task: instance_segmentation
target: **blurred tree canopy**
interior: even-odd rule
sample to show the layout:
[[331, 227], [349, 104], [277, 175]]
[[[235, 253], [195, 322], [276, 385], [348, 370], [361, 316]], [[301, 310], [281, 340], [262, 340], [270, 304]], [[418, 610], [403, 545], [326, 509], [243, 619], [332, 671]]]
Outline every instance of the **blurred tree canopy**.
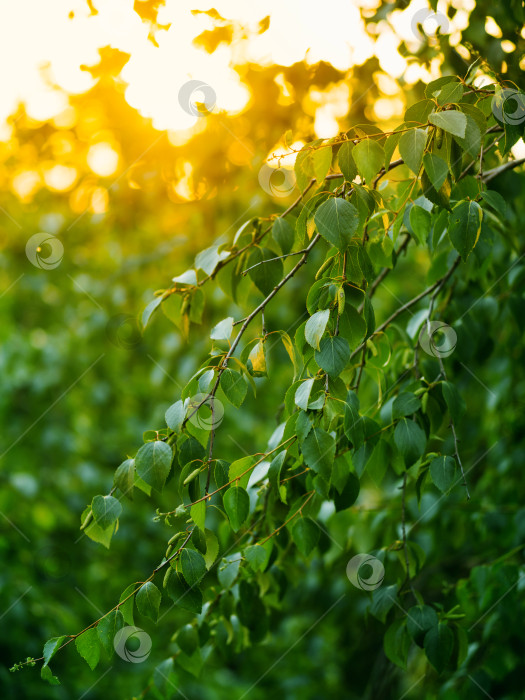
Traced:
[[[9, 138], [0, 142], [0, 258], [2, 462], [2, 659], [0, 675], [5, 698], [128, 697], [263, 698], [273, 691], [287, 698], [432, 698], [521, 697], [524, 515], [520, 467], [523, 454], [523, 218], [523, 119], [524, 11], [521, 1], [498, 3], [359, 3], [369, 38], [378, 49], [385, 35], [397, 35], [399, 11], [407, 12], [414, 34], [395, 45], [407, 68], [395, 79], [385, 71], [378, 54], [344, 72], [327, 62], [282, 64], [233, 63], [251, 97], [239, 114], [210, 109], [188, 133], [159, 131], [127, 102], [122, 72], [131, 57], [113, 46], [100, 46], [98, 63], [82, 67], [96, 80], [89, 91], [68, 95], [68, 108], [46, 121], [36, 121], [21, 104], [8, 121]], [[45, 640], [77, 634], [111, 609], [159, 565], [171, 537], [189, 526], [176, 507], [190, 504], [233, 480], [226, 464], [276, 449], [292, 414], [309, 433], [277, 462], [269, 482], [250, 487], [253, 522], [243, 518], [243, 493], [219, 494], [206, 511], [206, 527], [216, 532], [218, 566], [203, 578], [204, 612], [196, 616], [197, 604], [173, 607], [159, 574], [154, 585], [162, 592], [161, 619], [155, 626], [156, 598], [136, 600], [136, 623], [153, 644], [140, 664], [119, 653], [90, 669], [96, 652], [71, 643], [49, 662], [61, 685], [50, 685], [39, 676], [41, 663], [10, 675], [9, 668], [28, 657], [41, 658]], [[149, 498], [143, 482], [130, 502], [112, 476], [123, 461], [159, 443], [175, 447], [175, 464], [165, 489]], [[261, 260], [306, 249], [320, 236], [308, 259], [247, 331], [242, 390], [219, 364], [229, 350], [221, 320], [246, 318], [303, 258], [292, 256], [272, 265]], [[316, 281], [339, 280], [348, 256], [321, 213], [343, 203], [357, 211], [357, 236], [368, 256], [338, 298], [322, 298]], [[214, 464], [206, 463], [210, 432], [185, 422], [193, 452], [185, 463], [180, 421], [166, 427], [165, 411], [197, 393], [206, 396], [217, 380], [225, 419], [212, 433]], [[206, 8], [215, 27], [194, 38], [195, 46], [210, 54], [269, 30], [272, 12], [252, 31], [224, 12]], [[175, 576], [182, 592], [214, 545], [198, 536], [202, 513], [191, 508], [193, 534]], [[193, 267], [196, 254], [211, 247], [215, 252], [202, 270], [214, 278], [202, 286], [201, 323], [189, 323], [196, 285], [170, 281]], [[449, 355], [430, 354], [416, 344], [427, 318], [447, 324], [456, 340]], [[307, 436], [337, 441], [337, 475], [315, 481], [317, 456]], [[154, 45], [164, 28], [161, 1], [133, 3]], [[119, 500], [118, 527], [108, 550], [78, 528], [81, 519], [115, 530], [114, 501], [92, 501], [94, 496]], [[333, 101], [345, 103], [333, 141], [318, 142], [319, 111]], [[308, 395], [297, 398], [298, 380], [314, 392], [333, 394], [345, 409], [319, 412]], [[365, 588], [375, 570], [344, 570], [358, 552], [383, 565], [385, 580]], [[372, 417], [363, 423], [374, 450], [360, 450], [351, 416], [370, 410]], [[305, 320], [330, 309], [330, 316], [310, 348], [305, 338]], [[371, 335], [400, 308], [434, 285], [432, 291], [375, 338]], [[353, 357], [341, 372], [335, 349], [347, 336]], [[333, 365], [313, 350], [326, 328]], [[280, 329], [294, 341], [294, 368], [286, 345], [266, 335]], [[441, 117], [427, 124], [428, 111], [404, 111], [427, 100]], [[213, 378], [189, 381], [205, 361]], [[213, 257], [225, 252], [242, 263], [225, 265]], [[471, 498], [466, 500], [457, 455], [462, 461]], [[37, 250], [27, 247], [32, 235], [46, 233]], [[161, 304], [148, 320], [142, 312], [153, 300]], [[195, 470], [194, 458], [208, 468], [182, 484]], [[283, 156], [298, 151], [295, 172]], [[303, 198], [284, 220], [281, 216], [306, 189]], [[268, 511], [270, 530], [254, 521]], [[441, 76], [459, 76], [448, 83], [427, 84]], [[459, 12], [462, 29], [447, 32]], [[271, 534], [263, 559], [257, 548]], [[244, 532], [243, 551], [233, 545]], [[387, 171], [398, 157], [406, 163]], [[373, 170], [378, 147], [384, 154]]]

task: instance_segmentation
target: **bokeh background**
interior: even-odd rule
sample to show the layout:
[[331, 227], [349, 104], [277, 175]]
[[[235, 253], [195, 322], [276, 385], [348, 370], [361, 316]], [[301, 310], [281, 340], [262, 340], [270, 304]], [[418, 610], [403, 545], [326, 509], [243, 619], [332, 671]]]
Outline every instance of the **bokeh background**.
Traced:
[[[401, 122], [406, 106], [421, 98], [426, 83], [444, 73], [464, 74], [477, 55], [487, 60], [500, 79], [522, 83], [524, 37], [522, 4], [459, 0], [439, 4], [442, 39], [435, 36], [436, 24], [426, 3], [383, 3], [376, 0], [253, 2], [221, 0], [212, 3], [145, 0], [21, 0], [0, 3], [0, 335], [1, 411], [0, 576], [0, 681], [4, 698], [128, 698], [149, 685], [147, 669], [118, 659], [92, 673], [71, 647], [53, 662], [63, 685], [52, 688], [40, 680], [38, 668], [11, 675], [7, 668], [28, 656], [40, 657], [43, 642], [54, 635], [77, 632], [113, 605], [124, 588], [158, 563], [169, 535], [163, 523], [153, 523], [151, 503], [140, 498], [125, 509], [110, 551], [79, 535], [80, 514], [94, 494], [108, 492], [115, 467], [142, 444], [142, 432], [163, 425], [164, 413], [208, 351], [208, 329], [228, 313], [240, 314], [219, 289], [209, 291], [202, 329], [193, 326], [189, 340], [160, 312], [141, 335], [138, 318], [154, 292], [190, 266], [196, 252], [222, 237], [227, 241], [249, 217], [282, 212], [299, 192], [268, 176], [268, 166], [293, 167], [293, 157], [274, 158], [317, 137], [332, 137], [354, 125], [371, 121], [386, 131]], [[271, 691], [287, 698], [363, 697], [372, 673], [385, 674], [374, 646], [381, 625], [372, 619], [368, 631], [357, 625], [350, 601], [289, 650], [349, 581], [330, 570], [330, 557], [298, 572], [296, 588], [288, 591], [290, 616], [275, 620], [274, 636], [263, 646], [211, 660], [201, 681], [180, 669], [181, 688], [187, 698], [265, 698]], [[289, 368], [276, 357], [270, 380], [261, 380], [258, 396], [228, 418], [227, 430], [219, 431], [217, 449], [237, 456], [258, 450], [275, 428], [275, 399], [270, 385], [289, 380]], [[26, 253], [27, 240], [39, 232], [55, 235], [63, 245], [63, 256], [48, 270], [31, 263]], [[216, 103], [210, 114], [191, 114], [179, 101], [179, 90], [190, 80], [201, 80], [213, 88]], [[403, 280], [391, 281], [391, 291], [406, 299], [414, 294], [422, 278], [417, 255], [407, 260]], [[166, 617], [158, 633], [152, 626], [152, 661], [161, 661], [181, 618]], [[300, 294], [290, 294], [279, 310], [281, 327], [293, 326], [304, 311]], [[493, 413], [510, 385], [502, 370], [486, 379], [495, 398], [482, 401]], [[481, 508], [475, 536], [506, 532], [504, 509], [487, 521]], [[494, 452], [494, 464], [508, 458], [513, 428], [509, 426], [509, 442]], [[413, 19], [426, 8], [430, 18], [421, 33]], [[250, 688], [285, 651], [287, 656], [254, 688]], [[408, 676], [398, 687], [419, 698]], [[459, 529], [451, 546], [460, 547], [469, 535]], [[525, 528], [509, 536], [508, 546], [519, 545]], [[473, 380], [467, 387], [475, 402], [480, 387]], [[512, 150], [518, 158], [525, 153], [522, 139]], [[393, 302], [378, 295], [379, 310]], [[509, 518], [525, 521], [511, 509]]]

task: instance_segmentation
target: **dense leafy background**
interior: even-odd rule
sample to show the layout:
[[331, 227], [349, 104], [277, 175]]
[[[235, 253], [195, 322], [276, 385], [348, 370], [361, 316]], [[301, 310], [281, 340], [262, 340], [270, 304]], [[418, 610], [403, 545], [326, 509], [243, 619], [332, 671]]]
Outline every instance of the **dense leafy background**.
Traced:
[[[402, 120], [378, 121], [372, 107], [383, 96], [375, 57], [345, 76], [327, 64], [238, 68], [253, 95], [249, 106], [239, 117], [209, 117], [201, 133], [177, 149], [125, 103], [118, 75], [127, 57], [105, 48], [94, 71], [101, 79], [88, 94], [71, 97], [78, 119], [69, 129], [27, 119], [21, 107], [11, 143], [2, 143], [2, 208], [1, 309], [2, 512], [3, 518], [1, 594], [3, 618], [1, 683], [8, 698], [87, 697], [130, 697], [148, 686], [153, 667], [173, 652], [170, 637], [193, 619], [192, 613], [172, 609], [157, 627], [144, 616], [137, 623], [153, 637], [152, 655], [145, 664], [129, 664], [115, 656], [92, 672], [71, 645], [51, 663], [63, 685], [48, 687], [36, 668], [10, 675], [7, 668], [28, 656], [40, 657], [45, 639], [77, 632], [113, 606], [129, 583], [143, 579], [160, 562], [172, 529], [152, 520], [153, 504], [139, 492], [125, 506], [110, 551], [79, 535], [79, 516], [95, 494], [108, 493], [116, 467], [143, 444], [142, 432], [164, 426], [164, 414], [209, 351], [209, 329], [228, 314], [240, 319], [262, 296], [252, 290], [238, 308], [219, 291], [208, 289], [202, 326], [192, 326], [188, 340], [159, 312], [140, 338], [135, 324], [119, 325], [123, 314], [137, 318], [158, 288], [167, 288], [172, 277], [190, 266], [196, 253], [223, 235], [227, 241], [245, 219], [281, 213], [295, 198], [272, 198], [259, 185], [258, 174], [265, 157], [288, 130], [305, 141], [314, 140], [313, 119], [303, 108], [311, 85], [323, 90], [335, 82], [349, 80], [357, 99], [341, 123], [341, 130], [371, 121], [387, 132]], [[273, 611], [264, 643], [242, 650], [239, 643], [228, 644], [225, 626], [200, 678], [177, 666], [177, 683], [188, 698], [267, 697], [272, 691], [288, 698], [362, 697], [522, 697], [522, 548], [525, 536], [522, 481], [524, 376], [523, 371], [523, 176], [517, 168], [489, 183], [507, 202], [506, 213], [491, 222], [493, 240], [459, 268], [442, 310], [457, 333], [457, 349], [445, 361], [448, 374], [467, 404], [457, 428], [472, 499], [457, 485], [445, 499], [428, 481], [419, 504], [413, 479], [406, 506], [410, 539], [425, 551], [426, 562], [414, 585], [426, 602], [448, 611], [459, 605], [461, 627], [469, 631], [468, 656], [458, 671], [437, 675], [421, 650], [413, 649], [405, 673], [388, 661], [383, 651], [384, 624], [369, 612], [370, 596], [350, 584], [344, 570], [351, 555], [387, 549], [385, 586], [392, 585], [403, 559], [394, 545], [401, 539], [400, 476], [389, 462], [379, 487], [376, 474], [363, 473], [360, 498], [348, 511], [320, 517], [325, 529], [313, 556], [288, 555], [284, 561], [282, 609]], [[494, 69], [493, 80], [522, 84], [523, 12], [519, 1], [500, 5], [477, 2], [461, 39], [471, 52], [468, 60], [444, 38], [439, 47], [424, 43], [412, 60], [425, 64], [441, 55], [441, 73], [463, 75], [478, 54]], [[279, 421], [279, 403], [294, 374], [283, 347], [275, 348], [268, 356], [269, 378], [257, 379], [257, 398], [249, 392], [241, 410], [230, 405], [216, 438], [215, 453], [231, 460], [263, 450]], [[423, 247], [410, 246], [373, 301], [379, 322], [438, 278]], [[305, 296], [327, 248], [314, 250], [311, 261], [267, 310], [266, 327], [295, 330], [306, 317]], [[58, 193], [45, 188], [23, 198], [12, 194], [12, 178], [44, 161], [75, 165], [82, 173], [74, 192]], [[46, 272], [29, 265], [24, 249], [28, 237], [41, 229], [57, 233], [64, 243], [65, 257], [58, 268]], [[121, 155], [121, 171], [111, 178], [98, 178], [84, 164], [86, 146], [101, 132], [110, 133]], [[177, 162], [192, 161], [194, 202], [182, 200], [176, 192]], [[280, 105], [275, 77], [282, 72], [293, 87], [294, 99]], [[366, 15], [372, 34], [376, 20], [388, 18], [395, 5], [385, 3]], [[421, 82], [403, 92], [407, 106], [422, 98], [425, 87]], [[374, 384], [364, 376], [361, 402], [366, 405], [375, 400]], [[485, 16], [491, 13], [503, 33], [498, 39], [485, 32]], [[394, 353], [389, 369], [393, 383], [407, 359]], [[107, 213], [94, 215], [92, 196], [108, 197]], [[168, 488], [156, 503], [163, 512], [175, 507]], [[487, 159], [486, 168], [497, 167], [502, 155], [496, 148]], [[444, 451], [450, 450], [450, 431], [443, 425]], [[514, 51], [503, 52], [501, 40], [514, 41]], [[399, 319], [400, 334], [405, 331], [411, 315]], [[415, 604], [407, 592], [406, 607]]]

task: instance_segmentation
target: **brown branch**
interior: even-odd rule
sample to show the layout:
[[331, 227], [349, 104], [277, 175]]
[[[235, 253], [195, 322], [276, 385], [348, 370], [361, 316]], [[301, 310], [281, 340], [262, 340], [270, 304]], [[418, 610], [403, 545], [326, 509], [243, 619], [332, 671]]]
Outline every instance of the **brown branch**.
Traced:
[[235, 351], [243, 335], [251, 321], [263, 310], [269, 302], [279, 291], [296, 273], [306, 261], [309, 253], [315, 245], [320, 240], [320, 234], [317, 234], [312, 240], [304, 252], [301, 258], [296, 264], [274, 288], [268, 295], [245, 319], [238, 333], [219, 367], [218, 367], [216, 380], [210, 392], [191, 413], [184, 420], [181, 427], [183, 428], [187, 422], [209, 398], [214, 396], [218, 388], [220, 382], [220, 378], [227, 366], [229, 360]]
[[[449, 269], [445, 275], [432, 285], [415, 297], [401, 306], [384, 322], [375, 330], [371, 337], [381, 332], [392, 323], [395, 319], [422, 299], [430, 294], [439, 287], [443, 285], [450, 277], [460, 263], [461, 258], [458, 256], [453, 264]], [[366, 345], [367, 340], [357, 347], [351, 354], [350, 360], [358, 354]]]
[[497, 167], [485, 172], [480, 178], [484, 183], [488, 182], [498, 176], [502, 173], [520, 166], [525, 163], [525, 158], [521, 158], [516, 160], [507, 162]]

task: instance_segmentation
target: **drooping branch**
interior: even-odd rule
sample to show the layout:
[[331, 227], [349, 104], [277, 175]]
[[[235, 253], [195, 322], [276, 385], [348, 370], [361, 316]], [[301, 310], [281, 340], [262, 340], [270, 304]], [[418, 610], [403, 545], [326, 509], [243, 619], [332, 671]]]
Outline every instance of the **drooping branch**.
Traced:
[[291, 279], [307, 260], [308, 255], [320, 238], [320, 234], [316, 234], [304, 252], [301, 258], [296, 264], [283, 278], [260, 304], [245, 318], [239, 331], [228, 351], [217, 370], [217, 376], [214, 384], [208, 395], [207, 394], [204, 398], [184, 420], [182, 426], [183, 427], [188, 421], [210, 397], [214, 397], [219, 386], [221, 375], [227, 367], [228, 362], [234, 353], [249, 324], [259, 314], [286, 283]]
[[[445, 275], [437, 281], [415, 297], [401, 306], [394, 312], [381, 324], [375, 330], [371, 337], [383, 331], [399, 316], [437, 289], [444, 285], [459, 265], [461, 258], [458, 256]], [[367, 341], [363, 341], [350, 355], [350, 359], [353, 359], [366, 345]]]

